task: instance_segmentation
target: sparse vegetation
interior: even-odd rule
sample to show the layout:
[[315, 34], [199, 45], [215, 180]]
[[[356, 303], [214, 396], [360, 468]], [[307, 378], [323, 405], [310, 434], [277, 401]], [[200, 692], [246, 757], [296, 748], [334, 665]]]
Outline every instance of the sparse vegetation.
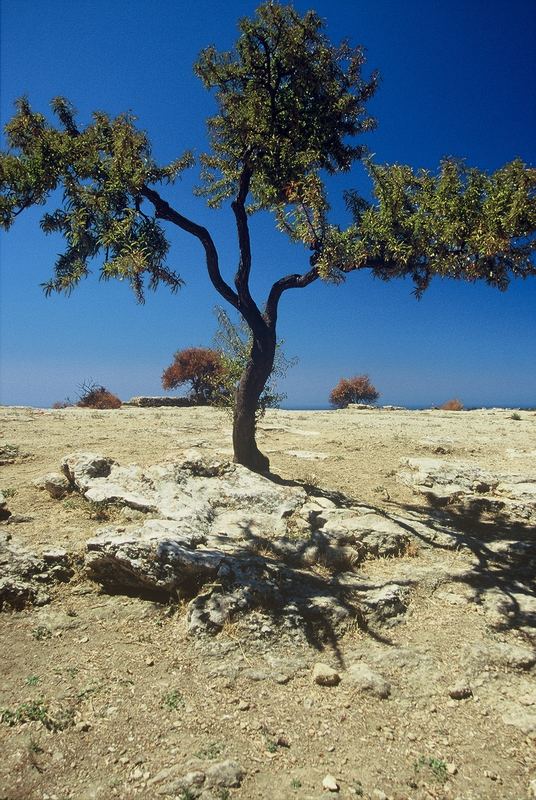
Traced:
[[447, 401], [440, 406], [440, 410], [453, 411], [462, 411], [464, 408], [463, 403], [458, 399], [452, 399]]
[[0, 710], [0, 722], [5, 724], [11, 727], [17, 725], [29, 722], [37, 721], [42, 723], [46, 729], [54, 732], [62, 730], [71, 725], [73, 721], [73, 713], [69, 710], [62, 710], [53, 716], [50, 712], [48, 704], [44, 701], [40, 699], [23, 703], [13, 710], [7, 709]]
[[13, 498], [17, 493], [17, 490], [13, 488], [6, 488], [0, 490], [3, 495], [5, 499]]
[[181, 709], [184, 705], [184, 699], [182, 693], [177, 689], [173, 689], [166, 692], [162, 695], [162, 705], [171, 711]]
[[350, 404], [371, 404], [376, 403], [380, 395], [369, 379], [368, 375], [359, 375], [348, 379], [342, 378], [334, 389], [330, 393], [330, 401], [331, 405], [337, 408], [345, 408]]
[[522, 418], [520, 414], [516, 412], [514, 412], [510, 415], [510, 419], [517, 421], [520, 421]]
[[0, 465], [3, 465], [13, 463], [20, 455], [20, 448], [16, 445], [7, 443], [0, 446]]
[[79, 400], [76, 405], [82, 408], [87, 408], [101, 410], [121, 408], [122, 403], [120, 399], [103, 386], [97, 384], [92, 381], [82, 383], [80, 389], [79, 396]]
[[203, 759], [214, 760], [219, 757], [222, 753], [224, 749], [223, 745], [217, 742], [209, 742], [207, 746], [202, 748], [195, 753], [196, 757]]
[[421, 756], [415, 763], [414, 768], [416, 772], [427, 770], [434, 776], [437, 781], [444, 783], [447, 779], [447, 766], [445, 761], [441, 759], [433, 757], [427, 757]]
[[51, 631], [44, 625], [39, 625], [32, 630], [32, 634], [33, 638], [39, 641], [51, 638]]

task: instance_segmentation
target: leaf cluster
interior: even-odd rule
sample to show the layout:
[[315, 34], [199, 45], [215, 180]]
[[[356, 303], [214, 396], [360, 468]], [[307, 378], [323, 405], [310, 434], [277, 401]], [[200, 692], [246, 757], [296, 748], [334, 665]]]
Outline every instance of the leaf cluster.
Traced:
[[361, 264], [370, 265], [379, 278], [386, 280], [396, 277], [411, 277], [415, 283], [417, 296], [421, 295], [434, 275], [470, 281], [480, 279], [500, 289], [505, 289], [511, 277], [524, 277], [536, 273], [533, 255], [536, 248], [536, 169], [527, 167], [518, 159], [490, 174], [467, 166], [459, 160], [444, 159], [437, 174], [424, 170], [415, 171], [409, 166], [369, 165], [376, 202], [368, 207], [354, 193], [347, 194], [347, 203], [354, 216], [354, 224], [349, 233], [355, 244], [355, 262], [342, 267], [343, 271], [350, 271]]
[[365, 102], [375, 91], [377, 80], [375, 73], [368, 81], [363, 78], [364, 53], [362, 48], [352, 48], [345, 42], [338, 46], [333, 46], [323, 31], [324, 26], [317, 14], [311, 11], [301, 16], [291, 7], [267, 1], [259, 6], [255, 17], [242, 19], [239, 24], [240, 34], [234, 51], [219, 52], [213, 47], [204, 49], [194, 69], [207, 88], [215, 90], [219, 113], [208, 120], [211, 153], [202, 157], [204, 172], [200, 193], [207, 196], [211, 205], [217, 206], [226, 198], [236, 195], [244, 167], [251, 172], [251, 190], [256, 208], [269, 208], [292, 201], [293, 188], [309, 176], [325, 169], [329, 173], [348, 170], [355, 159], [362, 157], [365, 148], [348, 142], [351, 138], [372, 128], [375, 122], [365, 113]]
[[150, 145], [146, 134], [135, 127], [135, 118], [129, 113], [112, 118], [101, 112], [94, 112], [92, 123], [81, 130], [77, 126], [74, 109], [66, 99], [58, 97], [50, 103], [58, 125], [50, 124], [42, 114], [34, 112], [25, 97], [16, 102], [17, 112], [5, 127], [8, 150], [0, 154], [0, 225], [7, 230], [21, 211], [33, 205], [43, 205], [52, 192], [62, 191], [61, 207], [43, 216], [41, 226], [45, 233], [61, 233], [68, 247], [56, 260], [54, 277], [44, 285], [46, 293], [70, 291], [88, 274], [91, 260], [102, 255], [101, 278], [116, 278], [129, 281], [139, 301], [143, 300], [144, 276], [148, 279], [149, 288], [155, 289], [161, 281], [175, 291], [183, 282], [165, 263], [169, 246], [163, 230], [156, 219], [142, 212], [140, 193], [145, 184], [165, 181], [172, 182], [193, 162], [189, 153], [162, 168], [151, 157]]

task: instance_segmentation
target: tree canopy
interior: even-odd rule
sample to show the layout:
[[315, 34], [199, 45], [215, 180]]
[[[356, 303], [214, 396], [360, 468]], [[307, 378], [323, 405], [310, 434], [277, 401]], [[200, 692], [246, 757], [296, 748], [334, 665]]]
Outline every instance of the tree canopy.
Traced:
[[[420, 297], [434, 275], [471, 281], [480, 280], [504, 290], [511, 279], [536, 274], [536, 170], [516, 160], [489, 174], [448, 157], [435, 173], [401, 165], [374, 164], [359, 137], [375, 126], [365, 106], [377, 87], [377, 74], [364, 75], [364, 49], [330, 43], [323, 21], [312, 10], [302, 16], [291, 6], [265, 1], [252, 18], [241, 19], [235, 48], [221, 53], [211, 46], [202, 52], [194, 68], [208, 90], [214, 92], [217, 111], [208, 121], [210, 151], [201, 156], [201, 182], [197, 191], [215, 209], [230, 199], [239, 250], [233, 287], [221, 273], [217, 248], [207, 228], [185, 216], [161, 196], [162, 185], [171, 184], [195, 161], [189, 150], [163, 166], [154, 161], [148, 136], [137, 128], [135, 117], [127, 113], [114, 118], [97, 111], [87, 125], [79, 125], [73, 105], [63, 97], [52, 99], [53, 120], [33, 110], [27, 98], [19, 99], [15, 115], [6, 126], [8, 150], [0, 155], [0, 222], [6, 230], [24, 209], [60, 196], [59, 207], [43, 214], [42, 230], [62, 233], [67, 249], [58, 257], [53, 277], [43, 285], [46, 292], [70, 292], [99, 258], [101, 277], [127, 279], [141, 302], [147, 285], [152, 290], [163, 282], [176, 291], [183, 281], [167, 263], [169, 243], [163, 222], [171, 223], [198, 239], [204, 251], [206, 270], [216, 291], [241, 314], [251, 331], [251, 351], [237, 391], [234, 432], [235, 458], [256, 468], [267, 468], [267, 461], [254, 446], [255, 408], [273, 367], [276, 348], [276, 325], [280, 298], [288, 289], [302, 289], [319, 279], [342, 282], [349, 272], [366, 269], [382, 280], [410, 276]], [[252, 261], [249, 216], [260, 209], [271, 211], [280, 230], [307, 250], [308, 262], [306, 270], [279, 277], [259, 305], [250, 292]], [[345, 196], [352, 220], [346, 226], [332, 221], [325, 177], [349, 170], [356, 161], [364, 162], [372, 182], [373, 202], [352, 191]]]

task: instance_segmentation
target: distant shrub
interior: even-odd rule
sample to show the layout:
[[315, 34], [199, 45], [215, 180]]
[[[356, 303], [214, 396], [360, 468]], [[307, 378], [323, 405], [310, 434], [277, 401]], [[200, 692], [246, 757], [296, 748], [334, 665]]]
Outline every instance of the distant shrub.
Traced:
[[440, 410], [455, 411], [460, 411], [464, 409], [462, 402], [458, 399], [453, 399], [446, 402], [440, 406]]
[[220, 353], [214, 349], [193, 347], [175, 353], [173, 363], [164, 370], [162, 377], [162, 385], [165, 390], [175, 389], [184, 384], [190, 384], [190, 390], [188, 396], [193, 402], [201, 405], [210, 404], [215, 404], [218, 396], [223, 390], [223, 380], [224, 368]]
[[103, 386], [90, 382], [82, 384], [80, 391], [79, 400], [77, 406], [83, 408], [89, 408], [102, 410], [105, 409], [115, 409], [121, 407], [122, 403], [120, 399]]
[[70, 407], [74, 405], [71, 401], [67, 400], [63, 400], [65, 401], [56, 401], [52, 406], [53, 409], [64, 409]]
[[331, 404], [335, 407], [340, 408], [345, 408], [352, 403], [375, 403], [378, 399], [380, 394], [372, 384], [367, 375], [360, 375], [347, 379], [341, 379], [335, 388], [331, 391], [329, 399]]

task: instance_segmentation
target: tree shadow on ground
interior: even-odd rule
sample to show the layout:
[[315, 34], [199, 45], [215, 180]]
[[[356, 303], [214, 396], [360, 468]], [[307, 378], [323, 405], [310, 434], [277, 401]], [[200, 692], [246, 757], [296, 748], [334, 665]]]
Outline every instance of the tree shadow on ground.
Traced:
[[[411, 535], [428, 547], [442, 549], [469, 550], [473, 557], [473, 569], [461, 576], [453, 576], [452, 580], [465, 583], [473, 589], [476, 603], [484, 602], [487, 594], [502, 594], [501, 609], [502, 622], [495, 627], [499, 629], [533, 628], [536, 636], [536, 602], [533, 608], [522, 608], [522, 598], [532, 599], [536, 597], [536, 527], [529, 522], [513, 519], [504, 511], [491, 510], [487, 498], [477, 498], [440, 508], [432, 506], [393, 504], [387, 516], [405, 528]], [[411, 523], [412, 515], [431, 532], [429, 536]], [[434, 539], [438, 533], [444, 542], [445, 534], [450, 540], [448, 545]]]
[[[242, 533], [245, 543], [241, 551], [232, 554], [246, 566], [246, 572], [251, 569], [256, 577], [247, 587], [251, 594], [251, 609], [265, 611], [277, 622], [283, 623], [288, 614], [289, 604], [296, 607], [297, 623], [304, 632], [308, 644], [320, 651], [329, 645], [341, 665], [343, 660], [339, 642], [342, 634], [353, 624], [376, 641], [386, 645], [393, 645], [392, 640], [373, 623], [374, 614], [368, 614], [363, 599], [364, 593], [386, 586], [393, 585], [395, 581], [374, 582], [345, 563], [327, 566], [322, 559], [315, 565], [308, 567], [303, 563], [305, 553], [309, 548], [318, 546], [319, 538], [315, 533], [293, 541], [292, 551], [285, 553], [281, 548], [281, 539], [273, 539], [257, 534], [248, 526], [243, 526]], [[405, 610], [405, 606], [393, 607], [391, 621]], [[414, 583], [410, 580], [397, 581], [395, 585], [409, 587]], [[264, 578], [256, 578], [257, 574], [269, 576], [270, 587], [267, 592]]]

